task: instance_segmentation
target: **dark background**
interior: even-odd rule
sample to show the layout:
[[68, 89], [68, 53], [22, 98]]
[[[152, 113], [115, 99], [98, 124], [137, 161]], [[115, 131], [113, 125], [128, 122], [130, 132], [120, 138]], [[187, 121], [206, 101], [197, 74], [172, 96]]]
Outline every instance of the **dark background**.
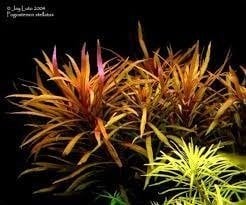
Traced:
[[[168, 3], [164, 1], [142, 1], [138, 2], [116, 1], [105, 3], [106, 0], [97, 2], [87, 1], [76, 2], [68, 1], [53, 3], [44, 0], [39, 2], [27, 1], [9, 1], [1, 2], [1, 24], [0, 31], [1, 35], [0, 82], [1, 105], [0, 138], [0, 205], [19, 204], [33, 205], [44, 204], [84, 204], [75, 199], [60, 199], [52, 200], [48, 198], [33, 198], [30, 193], [34, 182], [29, 181], [16, 181], [16, 176], [25, 165], [25, 155], [17, 148], [25, 132], [23, 125], [22, 118], [6, 115], [12, 108], [3, 97], [16, 91], [12, 82], [18, 82], [17, 78], [23, 78], [29, 80], [34, 80], [35, 65], [32, 59], [34, 57], [42, 58], [41, 48], [51, 55], [53, 47], [57, 45], [59, 60], [64, 61], [64, 53], [68, 53], [78, 59], [83, 42], [87, 42], [92, 58], [95, 58], [96, 39], [100, 39], [102, 46], [110, 48], [124, 56], [139, 56], [139, 49], [137, 41], [137, 21], [141, 20], [147, 45], [151, 51], [161, 46], [164, 50], [167, 45], [171, 44], [174, 50], [184, 49], [189, 47], [199, 39], [202, 46], [206, 46], [212, 40], [212, 57], [214, 65], [220, 65], [228, 50], [231, 49], [232, 55], [230, 63], [237, 68], [239, 64], [246, 65], [246, 33], [245, 29], [246, 23], [246, 3], [242, 1], [220, 1], [216, 4], [208, 1], [199, 1], [193, 2], [185, 1], [172, 1]], [[56, 14], [54, 18], [18, 18], [14, 20], [6, 18], [6, 6], [19, 5], [44, 5]]]

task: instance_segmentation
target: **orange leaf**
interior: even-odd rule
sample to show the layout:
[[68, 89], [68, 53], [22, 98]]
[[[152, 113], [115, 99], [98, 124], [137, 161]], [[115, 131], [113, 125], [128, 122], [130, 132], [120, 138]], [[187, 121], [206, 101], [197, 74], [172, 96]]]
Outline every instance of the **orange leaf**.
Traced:
[[219, 118], [220, 118], [231, 105], [233, 105], [233, 104], [236, 100], [235, 98], [231, 97], [232, 98], [228, 98], [222, 105], [218, 111], [213, 121], [210, 125], [206, 133], [206, 135], [208, 134], [217, 126]]
[[78, 134], [72, 138], [65, 148], [63, 152], [63, 155], [68, 155], [70, 153], [77, 142], [85, 133], [80, 133]]
[[109, 140], [109, 136], [106, 131], [105, 126], [104, 127], [102, 119], [98, 118], [97, 119], [97, 124], [100, 131], [103, 136], [103, 141], [105, 144], [111, 156], [119, 167], [122, 167], [122, 163], [119, 157], [117, 152]]
[[145, 149], [142, 147], [136, 144], [128, 143], [121, 143], [121, 145], [130, 149], [146, 157], [147, 158], [148, 158], [146, 149]]
[[145, 107], [143, 107], [142, 111], [142, 115], [140, 125], [140, 138], [143, 136], [147, 120], [147, 108]]

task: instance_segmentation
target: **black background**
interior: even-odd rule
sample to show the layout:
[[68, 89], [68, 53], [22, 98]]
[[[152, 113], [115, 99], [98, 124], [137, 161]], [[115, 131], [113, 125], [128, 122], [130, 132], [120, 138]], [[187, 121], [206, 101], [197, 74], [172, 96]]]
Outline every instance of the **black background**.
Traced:
[[[100, 39], [102, 46], [110, 48], [124, 56], [139, 56], [139, 49], [137, 41], [137, 21], [140, 20], [142, 24], [146, 41], [150, 51], [160, 47], [164, 50], [167, 45], [171, 44], [174, 50], [183, 49], [189, 47], [199, 39], [202, 46], [206, 46], [210, 40], [213, 46], [212, 57], [215, 65], [221, 64], [228, 50], [231, 49], [232, 55], [230, 63], [237, 68], [239, 64], [246, 64], [246, 33], [245, 29], [246, 23], [246, 3], [242, 1], [218, 1], [217, 4], [207, 1], [198, 1], [194, 2], [184, 1], [143, 1], [138, 2], [118, 1], [109, 2], [105, 0], [96, 2], [88, 1], [75, 2], [69, 1], [49, 2], [45, 0], [41, 2], [27, 1], [15, 1], [1, 2], [1, 25], [0, 29], [1, 37], [0, 51], [1, 49], [0, 74], [1, 112], [0, 153], [0, 204], [56, 204], [86, 204], [82, 201], [78, 203], [78, 199], [56, 200], [31, 198], [32, 181], [16, 182], [16, 176], [24, 166], [24, 154], [17, 148], [25, 131], [22, 125], [22, 119], [4, 114], [12, 109], [3, 97], [15, 91], [13, 84], [19, 78], [30, 79], [34, 80], [35, 65], [32, 59], [34, 57], [42, 58], [41, 48], [50, 55], [55, 44], [57, 47], [60, 61], [64, 60], [64, 53], [68, 53], [78, 59], [83, 42], [87, 42], [93, 60], [95, 53], [96, 39]], [[15, 5], [43, 5], [55, 13], [55, 18], [18, 18], [14, 20], [6, 18], [6, 6]]]

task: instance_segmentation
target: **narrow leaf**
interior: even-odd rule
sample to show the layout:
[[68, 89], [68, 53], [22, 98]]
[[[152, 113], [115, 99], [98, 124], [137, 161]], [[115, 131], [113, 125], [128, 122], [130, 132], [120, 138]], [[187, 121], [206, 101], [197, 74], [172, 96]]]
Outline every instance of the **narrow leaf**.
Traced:
[[56, 184], [61, 182], [66, 181], [75, 177], [82, 173], [84, 171], [92, 167], [95, 167], [99, 165], [106, 164], [108, 163], [105, 162], [95, 162], [97, 163], [92, 163], [85, 165], [81, 165], [73, 172], [69, 175], [65, 177], [60, 179], [53, 182], [53, 184]]
[[207, 68], [209, 62], [211, 49], [211, 41], [208, 46], [205, 59], [203, 63], [200, 68], [200, 76], [204, 76], [203, 75], [205, 72]]
[[102, 61], [101, 50], [100, 43], [98, 39], [97, 44], [97, 64], [99, 77], [102, 83], [103, 81], [104, 83], [104, 77], [105, 79], [104, 74], [104, 69]]
[[145, 107], [143, 107], [142, 112], [142, 114], [140, 126], [140, 138], [143, 136], [147, 120], [147, 108]]
[[117, 122], [121, 119], [125, 117], [126, 115], [127, 117], [127, 113], [123, 113], [118, 115], [117, 115], [110, 118], [110, 120], [106, 123], [105, 127], [107, 127]]
[[52, 186], [40, 189], [33, 192], [33, 194], [41, 194], [49, 192], [51, 192], [57, 188], [57, 186], [53, 185]]
[[114, 147], [111, 143], [110, 141], [109, 141], [104, 138], [103, 139], [103, 140], [106, 146], [108, 151], [109, 151], [109, 153], [118, 166], [121, 167], [123, 166], [121, 161], [119, 157], [117, 152]]
[[152, 170], [153, 166], [153, 164], [154, 160], [152, 146], [151, 136], [150, 135], [146, 137], [146, 146], [147, 154], [149, 162], [151, 165], [150, 165]]
[[143, 37], [142, 28], [140, 22], [138, 22], [138, 38], [140, 46], [144, 54], [145, 59], [146, 58], [149, 58], [149, 56], [146, 45], [145, 44]]
[[84, 133], [80, 133], [76, 135], [76, 136], [72, 138], [70, 142], [68, 143], [63, 152], [63, 154], [64, 156], [69, 154], [70, 153], [77, 142], [85, 133], [83, 132]]
[[39, 132], [24, 142], [21, 146], [22, 147], [32, 142], [45, 134], [49, 131], [56, 128], [61, 126], [67, 124], [78, 121], [80, 120], [76, 119], [74, 120], [69, 120], [65, 121], [52, 125], [45, 129]]
[[153, 124], [149, 122], [148, 123], [149, 127], [151, 128], [159, 139], [161, 141], [166, 144], [166, 145], [171, 146], [169, 142], [167, 137]]
[[57, 61], [56, 46], [54, 48], [52, 59], [53, 71], [56, 76], [60, 74], [59, 73]]
[[121, 143], [121, 145], [132, 150], [133, 151], [134, 151], [146, 157], [147, 158], [148, 158], [146, 149], [145, 149], [142, 147], [136, 144], [128, 143]]
[[24, 175], [35, 172], [40, 172], [48, 170], [48, 168], [46, 167], [34, 167], [36, 168], [31, 168], [24, 171], [18, 176], [18, 178], [22, 177]]
[[229, 107], [233, 105], [233, 104], [236, 100], [235, 98], [231, 97], [232, 98], [228, 98], [222, 105], [216, 114], [216, 115], [213, 121], [210, 125], [206, 133], [206, 135], [210, 133], [217, 125], [218, 124], [218, 120], [225, 112]]

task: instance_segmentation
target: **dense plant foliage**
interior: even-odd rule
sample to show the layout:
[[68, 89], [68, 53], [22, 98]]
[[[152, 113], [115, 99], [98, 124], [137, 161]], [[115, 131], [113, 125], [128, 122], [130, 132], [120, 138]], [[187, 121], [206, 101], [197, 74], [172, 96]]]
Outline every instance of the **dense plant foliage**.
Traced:
[[[184, 142], [180, 145], [175, 145], [171, 146], [172, 152], [169, 154], [162, 152], [162, 156], [157, 158], [157, 161], [148, 165], [154, 167], [149, 175], [154, 177], [158, 180], [153, 185], [160, 186], [161, 194], [167, 194], [172, 195], [163, 204], [212, 204], [216, 205], [221, 204], [232, 204], [233, 200], [240, 201], [246, 192], [246, 180], [241, 180], [237, 178], [242, 174], [246, 174], [246, 170], [243, 170], [235, 166], [229, 159], [218, 153], [219, 145], [212, 145], [208, 148], [195, 146], [192, 141], [188, 144]], [[165, 189], [167, 183], [173, 183], [173, 188]]]
[[[31, 173], [41, 173], [48, 172], [50, 177], [46, 187], [40, 187], [35, 193], [51, 192], [68, 194], [92, 187], [96, 194], [98, 190], [125, 189], [124, 200], [136, 204], [135, 191], [144, 188], [143, 192], [151, 190], [148, 186], [157, 164], [155, 160], [161, 150], [166, 158], [171, 159], [173, 150], [178, 156], [191, 146], [195, 149], [194, 154], [200, 156], [206, 148], [199, 149], [192, 144], [201, 145], [211, 150], [215, 150], [211, 159], [218, 157], [215, 153], [218, 147], [213, 145], [219, 143], [224, 146], [226, 150], [240, 152], [246, 148], [245, 123], [245, 113], [246, 91], [245, 84], [240, 82], [236, 70], [227, 66], [228, 56], [219, 68], [210, 68], [209, 63], [211, 48], [210, 43], [205, 52], [201, 52], [198, 42], [185, 51], [174, 52], [171, 48], [167, 49], [167, 55], [160, 55], [160, 48], [150, 54], [144, 42], [140, 23], [138, 34], [144, 57], [139, 59], [124, 58], [110, 50], [112, 58], [103, 61], [99, 40], [97, 46], [97, 74], [91, 74], [89, 55], [84, 44], [81, 53], [81, 61], [77, 62], [68, 54], [68, 64], [60, 65], [57, 56], [55, 47], [51, 60], [43, 51], [44, 61], [34, 59], [39, 67], [36, 73], [36, 82], [25, 84], [26, 91], [9, 95], [7, 99], [19, 109], [12, 113], [32, 117], [26, 125], [31, 129], [20, 146], [30, 151], [31, 167], [22, 172], [21, 176]], [[223, 199], [231, 193], [222, 189], [222, 185], [210, 185], [208, 195], [212, 192]], [[193, 183], [198, 183], [194, 174], [192, 182], [183, 181], [190, 184], [189, 197], [195, 192], [196, 196], [191, 199], [197, 201], [199, 191], [195, 190]], [[223, 164], [222, 159], [220, 170], [228, 166], [228, 174], [234, 175], [233, 165]], [[211, 180], [225, 180], [218, 175], [212, 175]], [[183, 164], [176, 164], [176, 169], [181, 171]], [[173, 143], [180, 144], [174, 151]], [[184, 142], [190, 142], [191, 138], [193, 143], [187, 146]], [[205, 176], [206, 182], [210, 183], [210, 178]], [[242, 70], [245, 75], [245, 67]], [[201, 184], [202, 188], [207, 184]], [[132, 182], [129, 186], [128, 180]]]

